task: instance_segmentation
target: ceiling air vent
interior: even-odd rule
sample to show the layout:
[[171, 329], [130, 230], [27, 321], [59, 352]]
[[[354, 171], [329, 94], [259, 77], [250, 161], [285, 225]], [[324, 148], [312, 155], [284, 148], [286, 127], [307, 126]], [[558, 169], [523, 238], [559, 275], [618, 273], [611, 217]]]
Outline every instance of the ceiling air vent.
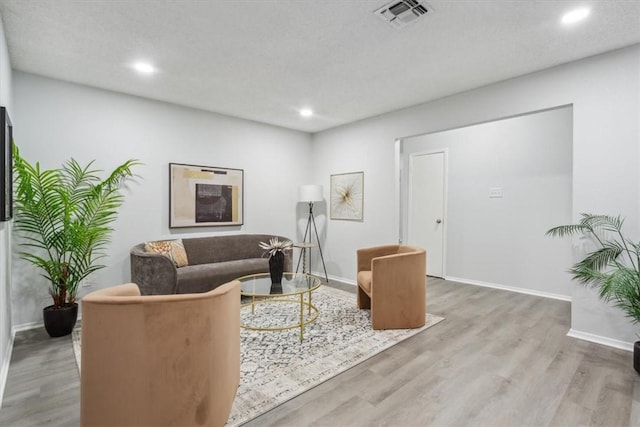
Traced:
[[401, 28], [415, 21], [419, 18], [427, 14], [428, 10], [425, 4], [416, 0], [398, 0], [390, 3], [373, 12], [378, 16], [396, 28]]

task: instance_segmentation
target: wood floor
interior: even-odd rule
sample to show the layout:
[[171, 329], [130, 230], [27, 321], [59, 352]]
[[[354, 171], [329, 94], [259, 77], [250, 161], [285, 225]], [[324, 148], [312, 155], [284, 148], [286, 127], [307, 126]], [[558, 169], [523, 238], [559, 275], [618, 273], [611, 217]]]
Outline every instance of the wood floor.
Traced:
[[[428, 312], [446, 317], [445, 321], [389, 349], [246, 424], [250, 426], [509, 426], [640, 426], [640, 378], [633, 369], [631, 353], [570, 338], [566, 334], [570, 326], [570, 305], [564, 302], [429, 278], [427, 296]], [[0, 426], [77, 426], [79, 422], [79, 378], [69, 337], [50, 339], [42, 329], [17, 333], [0, 417]]]

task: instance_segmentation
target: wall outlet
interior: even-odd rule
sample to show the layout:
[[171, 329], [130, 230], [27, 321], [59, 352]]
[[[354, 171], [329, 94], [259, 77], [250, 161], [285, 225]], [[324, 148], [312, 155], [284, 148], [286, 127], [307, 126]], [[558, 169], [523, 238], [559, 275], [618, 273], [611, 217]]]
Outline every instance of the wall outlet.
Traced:
[[503, 191], [502, 187], [495, 187], [493, 188], [489, 188], [489, 198], [502, 198], [503, 196]]

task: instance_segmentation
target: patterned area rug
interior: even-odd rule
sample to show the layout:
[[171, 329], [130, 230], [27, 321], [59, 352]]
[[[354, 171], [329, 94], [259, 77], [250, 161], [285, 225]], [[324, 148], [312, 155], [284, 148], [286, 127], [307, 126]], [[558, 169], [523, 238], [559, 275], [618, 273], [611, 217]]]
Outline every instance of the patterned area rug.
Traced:
[[[320, 311], [319, 318], [304, 328], [304, 340], [300, 342], [299, 329], [279, 331], [256, 331], [241, 329], [241, 369], [240, 384], [227, 425], [236, 426], [246, 422], [266, 412], [388, 348], [442, 321], [443, 317], [427, 314], [425, 326], [417, 329], [377, 331], [371, 330], [370, 311], [356, 308], [355, 294], [350, 293], [326, 286], [322, 286], [312, 294], [313, 303]], [[258, 304], [253, 315], [248, 307], [242, 310], [242, 323], [264, 327], [277, 327], [286, 323], [295, 324], [299, 316], [299, 304], [289, 303]], [[74, 350], [80, 368], [80, 329], [73, 331]], [[305, 309], [305, 319], [309, 316]]]

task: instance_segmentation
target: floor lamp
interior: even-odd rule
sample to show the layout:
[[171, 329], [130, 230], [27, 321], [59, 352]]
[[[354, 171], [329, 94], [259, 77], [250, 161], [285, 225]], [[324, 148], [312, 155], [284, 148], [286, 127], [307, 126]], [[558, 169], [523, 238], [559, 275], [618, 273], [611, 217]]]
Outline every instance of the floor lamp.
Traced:
[[[308, 219], [303, 240], [303, 245], [307, 243], [312, 244], [312, 227], [315, 234], [318, 249], [322, 263], [327, 283], [329, 282], [318, 233], [313, 212], [313, 208], [314, 202], [319, 202], [323, 200], [323, 193], [321, 185], [303, 185], [299, 187], [299, 202], [308, 203], [309, 209]], [[305, 254], [307, 247], [303, 247], [300, 254], [296, 270], [297, 272], [300, 265], [300, 261]]]

